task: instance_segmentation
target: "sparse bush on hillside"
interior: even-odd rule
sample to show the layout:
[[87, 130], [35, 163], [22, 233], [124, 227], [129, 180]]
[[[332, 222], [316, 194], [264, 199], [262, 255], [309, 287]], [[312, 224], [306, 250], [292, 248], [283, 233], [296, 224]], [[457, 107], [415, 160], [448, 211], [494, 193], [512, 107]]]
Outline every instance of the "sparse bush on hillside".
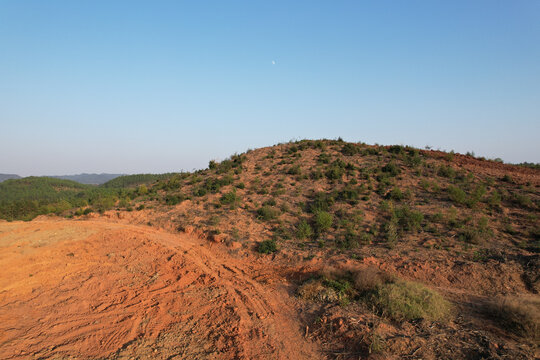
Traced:
[[418, 150], [411, 147], [408, 151], [408, 155], [405, 159], [405, 163], [410, 167], [415, 167], [419, 166], [422, 162], [422, 159]]
[[276, 241], [273, 239], [269, 239], [271, 240], [265, 240], [259, 243], [257, 250], [260, 253], [264, 254], [268, 254], [276, 252], [278, 249]]
[[393, 216], [396, 219], [399, 226], [402, 230], [411, 232], [417, 231], [421, 228], [421, 224], [423, 220], [424, 216], [421, 212], [411, 210], [408, 206], [404, 205], [394, 209]]
[[325, 211], [317, 211], [315, 214], [315, 226], [318, 233], [322, 233], [327, 231], [328, 230], [329, 230], [332, 225], [333, 221], [333, 215]]
[[311, 227], [307, 221], [303, 220], [297, 225], [296, 235], [298, 239], [304, 239], [309, 238], [313, 235], [313, 231]]
[[324, 176], [321, 170], [317, 169], [310, 173], [310, 178], [313, 180], [319, 180], [323, 178]]
[[331, 180], [337, 180], [342, 178], [345, 172], [345, 163], [339, 160], [336, 160], [328, 167], [325, 173], [326, 177]]
[[462, 241], [473, 244], [480, 244], [484, 242], [487, 238], [493, 234], [493, 232], [488, 226], [488, 219], [485, 217], [478, 219], [476, 226], [469, 225], [463, 228], [459, 233], [459, 239]]
[[98, 211], [100, 213], [102, 213], [113, 208], [117, 200], [115, 197], [100, 197], [91, 202], [92, 207]]
[[402, 192], [399, 188], [395, 187], [385, 196], [389, 199], [396, 201], [401, 201], [405, 199], [410, 198], [411, 194], [410, 191]]
[[387, 244], [391, 247], [395, 246], [396, 243], [398, 239], [399, 233], [398, 220], [394, 217], [391, 218], [391, 219], [384, 224], [384, 234]]
[[143, 184], [141, 185], [137, 188], [137, 194], [140, 195], [146, 195], [148, 192], [148, 187], [147, 189], [146, 185]]
[[500, 194], [497, 190], [494, 190], [490, 195], [488, 200], [488, 204], [493, 207], [499, 207], [501, 203], [502, 199], [502, 198]]
[[176, 205], [186, 200], [186, 196], [180, 193], [178, 194], [167, 194], [165, 197], [165, 203], [168, 205]]
[[513, 183], [514, 182], [512, 177], [510, 175], [506, 174], [501, 178], [501, 181], [509, 183]]
[[382, 172], [392, 177], [394, 177], [400, 174], [401, 173], [401, 169], [393, 162], [390, 162], [380, 169], [382, 170]]
[[341, 149], [341, 153], [344, 155], [348, 156], [352, 156], [355, 155], [360, 152], [360, 148], [356, 145], [352, 143], [346, 143]]
[[360, 196], [358, 189], [352, 186], [348, 185], [346, 187], [339, 191], [337, 191], [337, 197], [336, 195], [337, 200], [344, 201], [345, 201], [353, 205], [357, 204]]
[[278, 209], [271, 206], [265, 205], [263, 206], [257, 210], [257, 214], [258, 218], [267, 221], [276, 219], [279, 215], [279, 211]]
[[438, 167], [437, 175], [438, 175], [442, 177], [450, 178], [454, 178], [456, 175], [456, 171], [450, 166], [442, 165]]
[[450, 200], [451, 200], [456, 203], [461, 205], [465, 205], [467, 202], [467, 194], [461, 188], [454, 186], [449, 186], [447, 190], [449, 195]]
[[222, 195], [220, 199], [221, 204], [225, 205], [229, 205], [233, 207], [237, 206], [240, 202], [240, 198], [237, 194], [235, 189], [233, 189], [233, 190]]
[[405, 152], [405, 147], [401, 145], [392, 145], [388, 147], [388, 151], [389, 153], [398, 155], [406, 153]]
[[324, 192], [317, 192], [313, 197], [313, 199], [311, 203], [310, 202], [309, 210], [314, 213], [318, 211], [328, 211], [334, 203], [335, 201], [332, 195]]
[[299, 165], [295, 165], [288, 169], [287, 174], [292, 175], [300, 175], [301, 173], [301, 169]]
[[318, 157], [318, 162], [325, 164], [329, 164], [331, 159], [331, 156], [327, 153], [321, 153]]
[[517, 205], [523, 208], [531, 207], [533, 203], [530, 197], [524, 194], [516, 193], [514, 193], [512, 197], [512, 202]]

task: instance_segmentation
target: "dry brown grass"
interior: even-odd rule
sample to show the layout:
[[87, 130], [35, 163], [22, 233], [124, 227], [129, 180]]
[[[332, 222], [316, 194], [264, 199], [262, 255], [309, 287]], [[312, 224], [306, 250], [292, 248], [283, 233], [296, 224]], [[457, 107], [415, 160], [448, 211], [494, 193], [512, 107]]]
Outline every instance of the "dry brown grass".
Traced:
[[374, 267], [369, 267], [357, 270], [354, 274], [354, 284], [356, 289], [361, 292], [372, 291], [378, 286], [385, 283], [391, 282], [394, 280], [394, 276], [378, 269]]
[[520, 297], [510, 296], [498, 297], [488, 304], [487, 308], [488, 314], [492, 316], [500, 325], [506, 329], [510, 330], [516, 334], [530, 340], [537, 345], [540, 343], [540, 296], [536, 295], [525, 295]]

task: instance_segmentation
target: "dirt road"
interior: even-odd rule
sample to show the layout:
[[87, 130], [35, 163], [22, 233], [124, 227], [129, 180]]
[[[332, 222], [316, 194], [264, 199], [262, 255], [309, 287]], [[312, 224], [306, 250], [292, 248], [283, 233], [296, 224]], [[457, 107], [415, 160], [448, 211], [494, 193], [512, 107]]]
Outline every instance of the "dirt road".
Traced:
[[267, 269], [231, 256], [218, 245], [211, 247], [209, 243], [189, 235], [173, 234], [147, 227], [96, 221], [47, 220], [27, 222], [0, 223], [0, 359], [34, 358], [72, 358], [241, 359], [315, 359], [321, 357], [315, 345], [305, 340], [285, 281]]

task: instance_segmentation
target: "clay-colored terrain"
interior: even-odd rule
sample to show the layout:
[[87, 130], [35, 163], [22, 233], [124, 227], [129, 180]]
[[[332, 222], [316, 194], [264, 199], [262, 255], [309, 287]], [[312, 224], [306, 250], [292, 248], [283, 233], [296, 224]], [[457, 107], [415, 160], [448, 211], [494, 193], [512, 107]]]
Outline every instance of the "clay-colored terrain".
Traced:
[[277, 273], [265, 271], [263, 267], [226, 255], [217, 247], [208, 247], [195, 237], [169, 233], [142, 226], [126, 226], [105, 221], [52, 221], [0, 223], [0, 265], [3, 270], [0, 280], [0, 358], [153, 358], [162, 359], [177, 358], [196, 359], [263, 358], [318, 358], [315, 347], [304, 339], [287, 284]]
[[[49, 202], [34, 200], [25, 189], [36, 181], [13, 183], [25, 200], [7, 199], [0, 214], [8, 219], [31, 219], [37, 214], [57, 213], [27, 222], [0, 222], [0, 358], [17, 359], [35, 358], [237, 359], [540, 359], [540, 171], [537, 166], [515, 166], [459, 154], [421, 150], [400, 146], [374, 146], [325, 140], [292, 142], [246, 152], [196, 172], [120, 178], [99, 188], [80, 188], [67, 183], [48, 189]], [[69, 197], [61, 198], [69, 185]]]

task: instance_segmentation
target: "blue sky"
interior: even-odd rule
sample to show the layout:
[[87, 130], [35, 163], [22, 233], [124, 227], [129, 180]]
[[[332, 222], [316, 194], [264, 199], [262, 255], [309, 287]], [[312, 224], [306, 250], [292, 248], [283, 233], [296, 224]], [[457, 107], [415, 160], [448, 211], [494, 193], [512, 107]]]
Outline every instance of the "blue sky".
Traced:
[[334, 138], [384, 144], [403, 144], [467, 152], [511, 162], [540, 161], [540, 1], [272, 1], [48, 1], [0, 0], [0, 173], [43, 175], [100, 172], [128, 173], [177, 171], [205, 167], [210, 159], [222, 159], [236, 152], [300, 138]]

